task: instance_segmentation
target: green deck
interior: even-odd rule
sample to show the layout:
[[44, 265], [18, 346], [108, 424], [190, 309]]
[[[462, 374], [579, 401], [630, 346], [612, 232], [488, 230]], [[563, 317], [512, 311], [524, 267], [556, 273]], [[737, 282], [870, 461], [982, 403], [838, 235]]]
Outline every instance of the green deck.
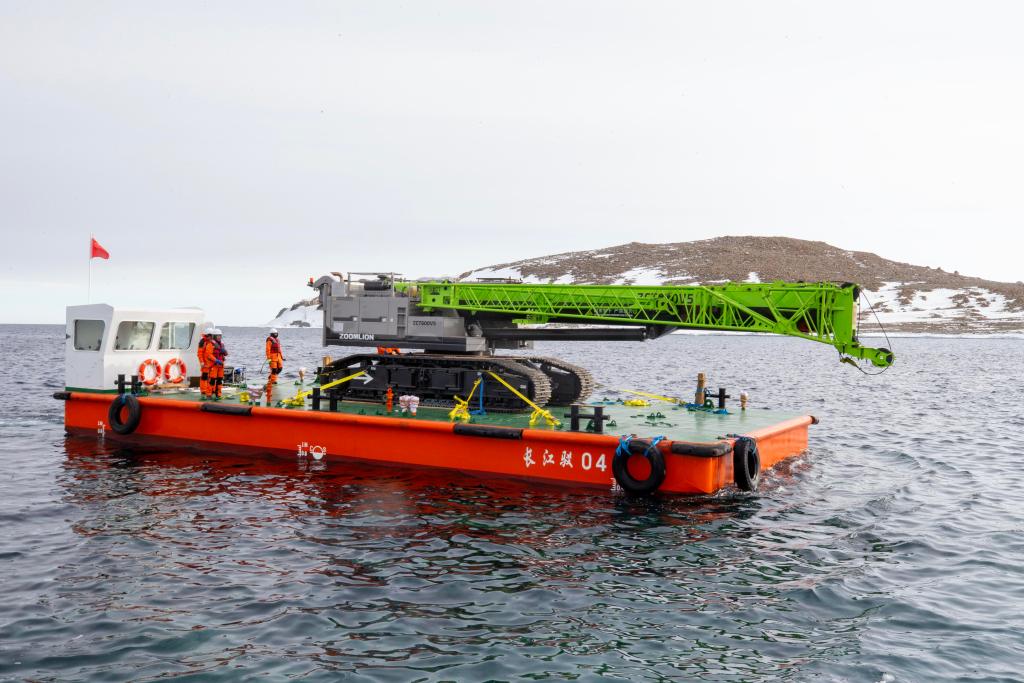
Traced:
[[[694, 411], [670, 403], [652, 400], [648, 407], [628, 406], [616, 403], [607, 405], [597, 401], [588, 405], [601, 405], [612, 420], [606, 421], [605, 432], [612, 435], [633, 434], [642, 437], [663, 436], [672, 440], [703, 442], [717, 441], [728, 434], [745, 434], [798, 416], [794, 414], [756, 408], [740, 411], [738, 400], [728, 405], [729, 414]], [[529, 427], [530, 411], [518, 413], [493, 413], [472, 416], [470, 423], [514, 427]], [[344, 401], [339, 403], [337, 413], [388, 417], [383, 404]], [[153, 392], [152, 396], [167, 399], [200, 402], [200, 395], [196, 388]], [[449, 408], [428, 407], [420, 406], [416, 419], [447, 422]], [[293, 397], [299, 388], [289, 383], [282, 383], [274, 393], [274, 404], [280, 399]], [[561, 430], [569, 430], [568, 407], [548, 406], [548, 410], [562, 422]], [[227, 387], [221, 405], [239, 405], [238, 392], [234, 387]], [[411, 417], [400, 413], [397, 398], [391, 417]], [[321, 411], [327, 412], [329, 404], [326, 398], [321, 400]], [[542, 420], [533, 428], [548, 429]], [[310, 409], [308, 400], [306, 408], [286, 408], [299, 411]], [[581, 426], [586, 427], [587, 420], [581, 420]]]

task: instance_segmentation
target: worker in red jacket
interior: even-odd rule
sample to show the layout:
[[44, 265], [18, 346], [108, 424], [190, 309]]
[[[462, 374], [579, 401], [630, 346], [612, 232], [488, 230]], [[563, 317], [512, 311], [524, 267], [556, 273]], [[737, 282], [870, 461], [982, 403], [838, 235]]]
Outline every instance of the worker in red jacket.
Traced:
[[203, 329], [201, 337], [197, 345], [197, 356], [201, 372], [200, 377], [200, 388], [203, 401], [210, 396], [209, 371], [209, 365], [206, 359], [206, 347], [210, 341], [210, 332], [213, 328], [213, 324], [206, 324]]
[[210, 339], [205, 348], [205, 357], [209, 365], [210, 399], [215, 400], [220, 400], [222, 396], [222, 391], [224, 372], [224, 363], [228, 354], [222, 340], [222, 332], [218, 327], [210, 331]]
[[276, 328], [272, 328], [266, 340], [265, 351], [270, 373], [268, 384], [276, 384], [279, 375], [283, 368], [283, 360], [282, 349]]

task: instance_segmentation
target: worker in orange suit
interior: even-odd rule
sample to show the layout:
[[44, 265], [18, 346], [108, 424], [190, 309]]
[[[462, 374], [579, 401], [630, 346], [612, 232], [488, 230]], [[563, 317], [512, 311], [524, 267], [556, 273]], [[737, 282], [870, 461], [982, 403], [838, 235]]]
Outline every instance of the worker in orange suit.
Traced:
[[210, 341], [210, 332], [213, 328], [212, 324], [207, 324], [204, 328], [200, 339], [197, 345], [197, 356], [201, 372], [200, 377], [200, 387], [202, 400], [206, 400], [210, 394], [209, 371], [209, 364], [206, 358], [206, 347]]
[[210, 332], [210, 340], [206, 346], [205, 358], [209, 364], [210, 400], [221, 400], [224, 374], [224, 363], [228, 354], [222, 339], [222, 332], [218, 327]]
[[282, 370], [284, 358], [282, 354], [282, 349], [276, 328], [272, 328], [266, 340], [265, 352], [267, 361], [269, 366], [270, 376], [268, 380], [268, 385], [276, 384], [278, 377]]

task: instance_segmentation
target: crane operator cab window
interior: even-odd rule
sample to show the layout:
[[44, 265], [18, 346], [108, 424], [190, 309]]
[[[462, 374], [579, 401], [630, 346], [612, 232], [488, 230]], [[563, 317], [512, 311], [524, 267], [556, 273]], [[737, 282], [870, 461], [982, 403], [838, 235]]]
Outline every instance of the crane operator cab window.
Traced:
[[114, 350], [146, 350], [150, 347], [155, 326], [155, 322], [133, 321], [123, 321], [118, 325], [114, 346]]
[[159, 350], [176, 349], [189, 349], [195, 327], [195, 323], [175, 322], [168, 322], [162, 324], [160, 335]]
[[74, 325], [74, 348], [77, 350], [83, 350], [98, 351], [102, 342], [105, 326], [104, 320], [75, 320]]

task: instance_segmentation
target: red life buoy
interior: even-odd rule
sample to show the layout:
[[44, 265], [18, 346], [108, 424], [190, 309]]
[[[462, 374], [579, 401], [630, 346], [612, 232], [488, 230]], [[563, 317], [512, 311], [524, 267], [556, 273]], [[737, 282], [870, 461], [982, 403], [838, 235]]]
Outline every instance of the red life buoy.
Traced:
[[[155, 384], [161, 379], [162, 370], [159, 362], [151, 358], [142, 362], [138, 369], [138, 375], [142, 383], [150, 386]], [[152, 377], [147, 377], [146, 370], [152, 366], [154, 372]]]
[[[167, 381], [174, 384], [178, 384], [184, 381], [187, 374], [187, 368], [185, 363], [179, 358], [174, 358], [168, 361], [164, 369], [164, 375]], [[173, 376], [171, 372], [172, 367], [176, 367], [178, 370], [177, 374]]]

